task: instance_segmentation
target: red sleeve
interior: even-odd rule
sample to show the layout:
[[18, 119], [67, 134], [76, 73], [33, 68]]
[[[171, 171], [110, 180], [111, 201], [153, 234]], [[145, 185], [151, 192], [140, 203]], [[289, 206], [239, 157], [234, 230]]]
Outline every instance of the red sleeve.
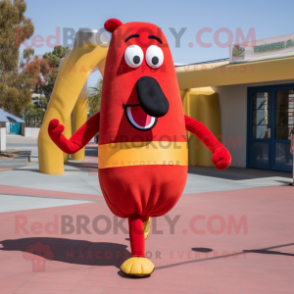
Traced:
[[217, 139], [207, 127], [202, 123], [189, 117], [189, 116], [184, 115], [185, 120], [186, 130], [192, 133], [196, 136], [210, 149], [212, 153], [214, 153], [219, 149], [224, 147]]
[[98, 113], [93, 116], [73, 134], [70, 139], [65, 138], [65, 136], [61, 133], [64, 129], [63, 125], [59, 125], [59, 121], [55, 119], [49, 122], [48, 131], [50, 137], [57, 146], [64, 152], [68, 154], [72, 154], [75, 153], [84, 147], [99, 131], [100, 113]]

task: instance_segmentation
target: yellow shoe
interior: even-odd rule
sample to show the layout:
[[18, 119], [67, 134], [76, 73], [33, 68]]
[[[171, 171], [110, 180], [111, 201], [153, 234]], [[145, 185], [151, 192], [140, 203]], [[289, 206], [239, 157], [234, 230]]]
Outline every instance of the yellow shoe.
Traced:
[[147, 221], [143, 222], [144, 234], [144, 239], [146, 240], [148, 236], [150, 231], [151, 220], [150, 216]]
[[133, 276], [142, 277], [149, 276], [154, 270], [154, 265], [149, 259], [142, 257], [132, 257], [123, 262], [120, 268], [126, 275]]

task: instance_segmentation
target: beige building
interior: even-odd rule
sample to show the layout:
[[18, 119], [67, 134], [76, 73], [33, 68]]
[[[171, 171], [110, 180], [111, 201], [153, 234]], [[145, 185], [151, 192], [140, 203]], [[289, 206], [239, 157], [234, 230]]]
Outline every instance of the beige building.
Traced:
[[[216, 61], [178, 66], [176, 68], [184, 109], [186, 114], [205, 123], [220, 139], [232, 154], [232, 166], [257, 168], [286, 171], [292, 171], [293, 158], [289, 151], [290, 147], [290, 133], [294, 125], [293, 121], [294, 113], [294, 35], [285, 36], [252, 42], [247, 45], [231, 46], [229, 59]], [[203, 147], [195, 137], [189, 135], [189, 165], [210, 166], [210, 151]]]

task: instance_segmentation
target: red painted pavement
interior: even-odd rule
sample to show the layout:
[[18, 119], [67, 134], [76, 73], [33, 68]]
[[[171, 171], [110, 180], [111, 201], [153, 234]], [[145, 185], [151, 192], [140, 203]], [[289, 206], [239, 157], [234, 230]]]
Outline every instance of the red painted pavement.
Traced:
[[0, 193], [5, 194], [21, 195], [36, 196], [44, 197], [61, 198], [75, 199], [92, 200], [99, 200], [104, 199], [104, 197], [99, 195], [84, 194], [74, 193], [64, 192], [49, 190], [38, 189], [30, 188], [19, 187], [3, 185], [0, 185]]
[[[115, 220], [104, 201], [93, 203], [0, 214], [0, 239], [5, 248], [0, 251], [0, 293], [58, 293], [62, 294], [73, 293], [163, 293], [238, 294], [269, 294], [294, 293], [294, 219], [293, 215], [294, 199], [294, 187], [280, 186], [279, 187], [259, 188], [222, 192], [204, 193], [184, 195], [168, 216], [172, 220], [179, 216], [173, 233], [166, 217], [151, 220], [153, 224], [152, 232], [146, 241], [146, 252], [155, 265], [156, 269], [150, 278], [140, 279], [130, 279], [123, 276], [118, 268], [124, 253], [129, 250], [129, 241], [124, 239], [128, 236], [120, 228], [114, 229]], [[52, 261], [45, 261], [45, 272], [34, 272], [32, 260], [24, 259], [23, 252], [28, 244], [35, 244], [38, 240], [49, 245], [55, 255]], [[61, 234], [61, 218], [66, 215], [71, 218], [74, 231], [68, 234]], [[85, 219], [89, 218], [88, 232], [76, 230], [79, 216]], [[23, 220], [27, 219], [26, 231], [16, 231], [16, 217]], [[100, 220], [97, 226], [101, 232], [107, 228], [107, 222], [111, 223], [106, 233], [97, 233], [93, 227], [94, 219], [103, 216], [104, 220]], [[55, 216], [58, 230], [52, 233], [53, 224], [50, 231], [44, 229], [49, 222], [54, 222]], [[243, 250], [257, 250], [254, 254]], [[127, 229], [126, 221], [121, 225]], [[74, 254], [66, 256], [67, 252]], [[191, 249], [196, 248], [197, 252]]]

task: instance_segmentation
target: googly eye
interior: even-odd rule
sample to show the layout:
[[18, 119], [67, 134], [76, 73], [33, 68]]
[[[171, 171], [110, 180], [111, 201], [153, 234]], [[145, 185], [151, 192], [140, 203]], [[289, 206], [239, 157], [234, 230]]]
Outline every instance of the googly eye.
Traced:
[[160, 67], [162, 64], [164, 60], [164, 56], [163, 52], [161, 48], [155, 45], [152, 45], [147, 49], [146, 54], [146, 61], [149, 67], [156, 69]]
[[133, 68], [137, 68], [142, 64], [144, 56], [144, 54], [142, 50], [139, 46], [135, 45], [132, 45], [128, 46], [124, 54], [124, 57], [126, 62], [129, 67]]

